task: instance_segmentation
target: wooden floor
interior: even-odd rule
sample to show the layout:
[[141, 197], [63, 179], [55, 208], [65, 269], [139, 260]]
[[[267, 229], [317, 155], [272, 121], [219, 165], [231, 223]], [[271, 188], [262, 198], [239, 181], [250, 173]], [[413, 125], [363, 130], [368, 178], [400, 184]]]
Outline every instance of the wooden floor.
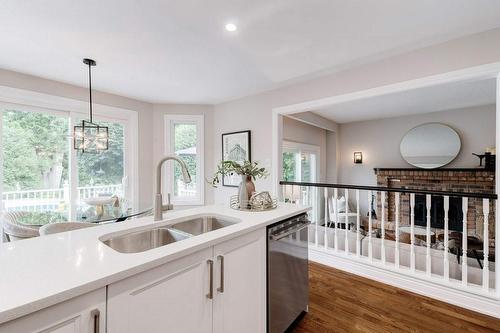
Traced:
[[294, 333], [344, 332], [437, 332], [441, 333], [454, 332], [500, 332], [500, 320], [460, 308], [387, 285], [318, 264], [310, 263], [310, 300], [309, 311], [293, 330]]

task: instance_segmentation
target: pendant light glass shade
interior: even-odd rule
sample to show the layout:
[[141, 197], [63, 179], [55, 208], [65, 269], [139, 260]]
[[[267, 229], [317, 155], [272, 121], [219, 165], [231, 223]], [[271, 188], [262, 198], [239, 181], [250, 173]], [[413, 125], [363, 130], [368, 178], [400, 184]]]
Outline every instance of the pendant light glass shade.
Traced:
[[89, 73], [89, 120], [82, 120], [81, 125], [74, 126], [73, 139], [74, 149], [81, 152], [98, 153], [109, 149], [109, 134], [108, 127], [99, 125], [93, 122], [92, 97], [91, 74], [91, 67], [96, 65], [95, 61], [91, 59], [83, 59], [83, 62], [88, 65]]

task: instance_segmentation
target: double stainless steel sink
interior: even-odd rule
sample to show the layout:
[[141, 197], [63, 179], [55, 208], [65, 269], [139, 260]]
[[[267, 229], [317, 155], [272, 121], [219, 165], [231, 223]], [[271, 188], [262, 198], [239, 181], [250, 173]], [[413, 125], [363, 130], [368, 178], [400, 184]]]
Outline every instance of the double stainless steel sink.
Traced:
[[231, 225], [238, 222], [214, 216], [202, 216], [196, 218], [176, 223], [168, 226], [156, 227], [144, 230], [128, 233], [104, 240], [104, 244], [121, 253], [137, 253], [146, 251], [155, 248], [163, 246], [183, 240], [193, 236], [199, 235]]

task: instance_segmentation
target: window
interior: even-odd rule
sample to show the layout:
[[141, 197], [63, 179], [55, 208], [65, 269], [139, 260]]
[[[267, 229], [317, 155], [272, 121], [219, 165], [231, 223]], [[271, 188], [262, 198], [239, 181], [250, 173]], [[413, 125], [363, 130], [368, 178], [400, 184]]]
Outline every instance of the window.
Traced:
[[175, 154], [186, 162], [192, 179], [191, 183], [187, 184], [183, 182], [181, 171], [179, 164], [175, 162], [168, 162], [165, 169], [167, 174], [165, 185], [165, 193], [170, 193], [171, 197], [171, 202], [180, 205], [204, 205], [204, 152], [203, 135], [204, 122], [203, 115], [165, 115], [165, 150], [166, 154]]
[[126, 190], [127, 174], [125, 167], [125, 125], [121, 122], [101, 119], [97, 118], [97, 121], [100, 125], [107, 126], [109, 135], [108, 150], [98, 153], [76, 153], [76, 162], [78, 169], [77, 187], [78, 191], [76, 199], [77, 201], [77, 214], [86, 215], [86, 211], [90, 207], [85, 203], [87, 199], [102, 196], [110, 196], [114, 195], [122, 199], [122, 205], [130, 206], [131, 202], [130, 193]]
[[73, 125], [87, 115], [76, 111], [62, 111], [16, 104], [0, 103], [0, 174], [3, 175], [0, 183], [1, 209], [8, 211], [28, 211], [41, 212], [58, 220], [73, 220], [84, 210], [90, 208], [85, 205], [85, 199], [102, 196], [116, 195], [129, 205], [136, 204], [131, 202], [137, 200], [132, 195], [135, 182], [129, 182], [129, 177], [133, 176], [136, 169], [136, 161], [132, 161], [130, 150], [134, 145], [132, 140], [136, 118], [135, 112], [104, 107], [110, 111], [109, 115], [100, 114], [96, 116], [97, 121], [109, 127], [110, 133], [110, 141], [109, 150], [97, 154], [87, 153], [83, 154], [74, 150], [72, 137]]
[[67, 220], [69, 212], [69, 162], [68, 137], [69, 121], [67, 116], [37, 112], [29, 112], [21, 111], [16, 108], [5, 108], [2, 113], [3, 173], [3, 189], [2, 198], [4, 209], [8, 211], [31, 211], [50, 212], [58, 214], [61, 219]]
[[[319, 175], [319, 171], [320, 147], [318, 146], [294, 142], [288, 141], [283, 141], [282, 152], [282, 176], [284, 181], [307, 182], [314, 182], [318, 181]], [[311, 191], [301, 189], [304, 192], [300, 194], [286, 193], [286, 196], [290, 198], [297, 196], [302, 198], [302, 204], [312, 206], [311, 217], [313, 221], [317, 221], [321, 212], [321, 204], [319, 204], [317, 187]]]
[[288, 141], [283, 141], [283, 180], [287, 181], [308, 182], [312, 182], [317, 181], [317, 177], [319, 170], [319, 158], [320, 148], [317, 146], [292, 142]]

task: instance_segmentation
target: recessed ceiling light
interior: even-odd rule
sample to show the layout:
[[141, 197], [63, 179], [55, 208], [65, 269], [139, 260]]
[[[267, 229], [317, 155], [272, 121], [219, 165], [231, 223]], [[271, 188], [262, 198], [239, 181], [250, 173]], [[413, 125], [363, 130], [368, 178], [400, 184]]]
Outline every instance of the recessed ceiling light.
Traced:
[[225, 25], [225, 29], [230, 32], [233, 32], [237, 30], [238, 29], [236, 25], [232, 23], [228, 23]]

